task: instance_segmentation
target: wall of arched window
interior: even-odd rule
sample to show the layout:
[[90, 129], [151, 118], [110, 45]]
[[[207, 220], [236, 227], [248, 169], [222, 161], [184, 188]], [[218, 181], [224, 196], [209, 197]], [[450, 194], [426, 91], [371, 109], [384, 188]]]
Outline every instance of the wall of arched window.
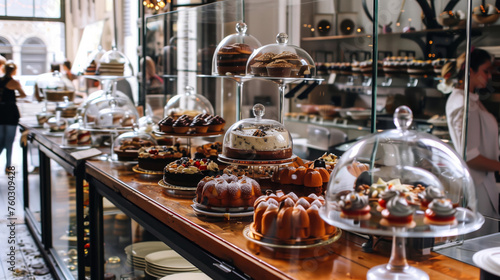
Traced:
[[11, 43], [5, 38], [1, 36], [0, 37], [0, 55], [4, 56], [7, 60], [9, 60], [13, 58], [13, 52]]
[[31, 37], [26, 39], [21, 46], [21, 75], [39, 75], [43, 73], [47, 72], [46, 66], [47, 64], [47, 48], [45, 44], [41, 39], [35, 37]]

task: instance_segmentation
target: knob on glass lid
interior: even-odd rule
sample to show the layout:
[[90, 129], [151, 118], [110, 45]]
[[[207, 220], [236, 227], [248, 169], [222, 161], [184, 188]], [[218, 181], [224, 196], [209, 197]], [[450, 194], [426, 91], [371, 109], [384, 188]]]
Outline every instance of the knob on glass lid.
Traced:
[[218, 45], [214, 53], [212, 65], [212, 75], [244, 75], [246, 72], [246, 65], [248, 59], [255, 49], [261, 47], [261, 43], [254, 37], [247, 34], [247, 25], [241, 22], [237, 22], [235, 27], [236, 29], [236, 33], [225, 37]]
[[201, 113], [213, 115], [214, 111], [213, 107], [208, 99], [202, 95], [195, 93], [194, 87], [188, 86], [185, 87], [185, 92], [176, 95], [171, 98], [167, 103], [164, 108], [164, 117], [170, 116], [176, 118], [182, 115], [187, 115], [193, 117]]

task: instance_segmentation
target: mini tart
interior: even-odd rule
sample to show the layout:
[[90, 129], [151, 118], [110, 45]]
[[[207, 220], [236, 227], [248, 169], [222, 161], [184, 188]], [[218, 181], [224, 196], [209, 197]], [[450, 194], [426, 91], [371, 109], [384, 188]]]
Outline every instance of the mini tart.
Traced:
[[353, 191], [341, 198], [343, 199], [339, 203], [341, 211], [340, 215], [342, 218], [360, 220], [365, 220], [370, 219], [371, 215], [370, 213], [371, 209], [369, 205], [368, 197]]
[[191, 128], [194, 128], [197, 133], [205, 133], [207, 132], [209, 127], [208, 123], [204, 120], [200, 118], [193, 120], [190, 125]]
[[454, 209], [450, 199], [435, 199], [430, 203], [428, 208], [425, 211], [424, 223], [432, 225], [456, 225], [457, 221], [455, 217], [456, 209]]
[[173, 130], [173, 123], [176, 121], [170, 116], [165, 117], [165, 118], [158, 122], [159, 130], [162, 132], [172, 132]]
[[381, 214], [383, 218], [380, 220], [380, 224], [383, 226], [404, 227], [413, 228], [416, 224], [413, 220], [413, 213], [414, 211], [404, 196], [395, 196], [389, 200], [387, 204], [387, 208], [382, 210]]
[[423, 192], [419, 193], [420, 203], [420, 207], [423, 211], [427, 209], [429, 204], [435, 199], [437, 199], [444, 198], [444, 194], [441, 190], [437, 188], [432, 186], [428, 186]]

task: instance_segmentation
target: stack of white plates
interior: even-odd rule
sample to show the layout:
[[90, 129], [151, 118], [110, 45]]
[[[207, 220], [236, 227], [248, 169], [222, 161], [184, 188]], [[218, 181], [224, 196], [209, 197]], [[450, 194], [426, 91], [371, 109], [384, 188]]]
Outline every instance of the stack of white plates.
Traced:
[[146, 270], [146, 263], [145, 258], [148, 254], [159, 251], [170, 250], [170, 248], [162, 242], [158, 241], [148, 241], [144, 242], [140, 242], [128, 245], [125, 249], [125, 253], [127, 254], [127, 264], [137, 270]]
[[158, 280], [211, 280], [212, 278], [201, 272], [189, 272], [185, 273], [177, 273], [166, 276]]
[[493, 247], [476, 252], [473, 256], [473, 261], [481, 270], [481, 279], [500, 279], [500, 247]]
[[146, 267], [145, 272], [150, 275], [156, 277], [160, 278], [174, 273], [196, 271], [197, 268], [173, 250], [165, 250], [148, 254], [145, 258], [146, 263]]

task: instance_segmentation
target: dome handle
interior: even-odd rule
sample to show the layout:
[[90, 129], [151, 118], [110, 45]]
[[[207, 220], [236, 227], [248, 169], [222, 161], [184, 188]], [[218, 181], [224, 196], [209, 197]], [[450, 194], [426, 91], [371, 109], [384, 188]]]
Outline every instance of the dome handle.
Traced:
[[394, 123], [397, 128], [404, 131], [408, 130], [413, 120], [413, 116], [412, 111], [408, 106], [399, 106], [395, 111], [393, 117]]

